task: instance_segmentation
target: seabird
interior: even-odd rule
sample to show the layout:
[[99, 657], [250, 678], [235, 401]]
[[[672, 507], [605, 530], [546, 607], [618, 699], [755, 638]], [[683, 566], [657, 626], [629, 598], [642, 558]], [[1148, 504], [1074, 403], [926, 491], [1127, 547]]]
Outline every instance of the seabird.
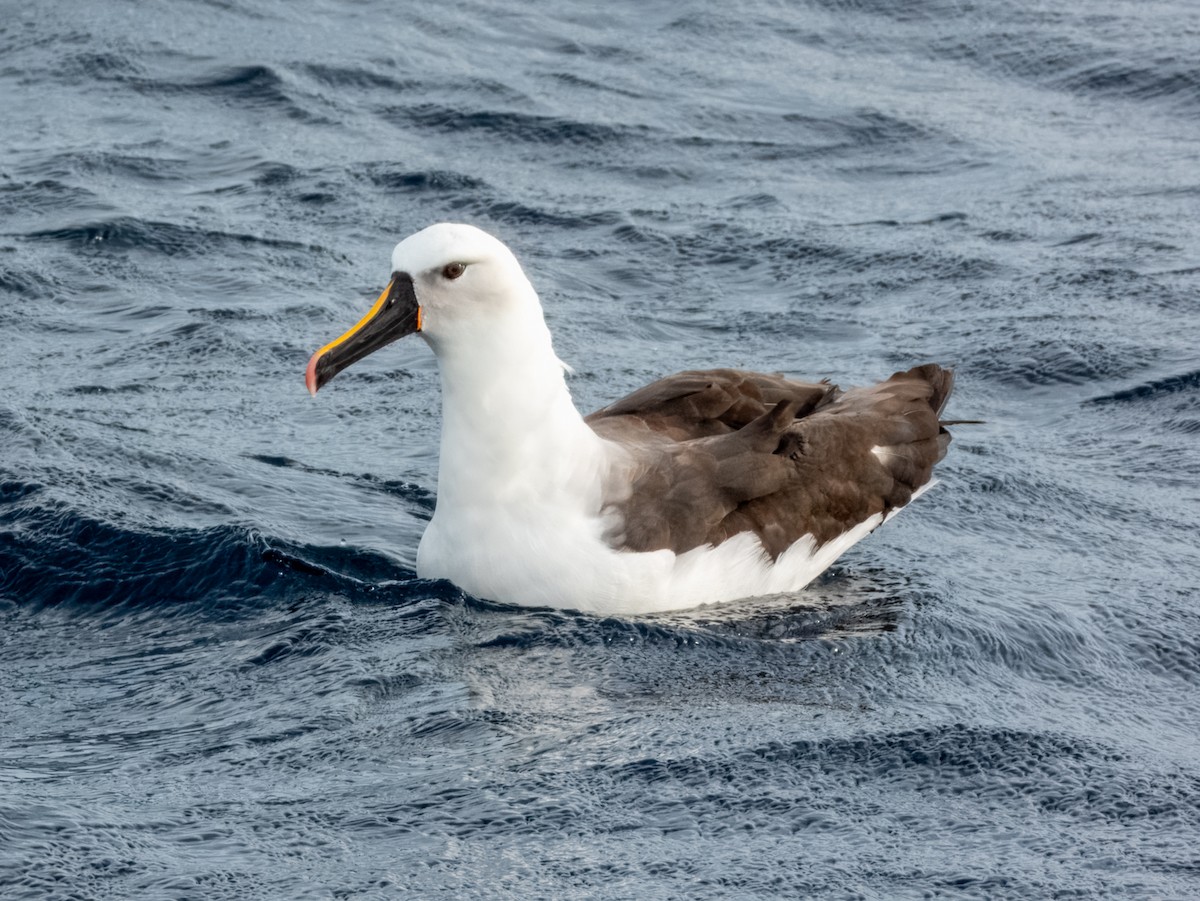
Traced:
[[684, 372], [661, 379], [585, 417], [573, 405], [537, 294], [509, 248], [473, 225], [437, 223], [403, 240], [393, 249], [391, 281], [365, 316], [345, 334], [315, 351], [306, 368], [306, 385], [312, 394], [347, 366], [401, 337], [417, 332], [436, 353], [441, 378], [443, 415], [436, 510], [418, 546], [417, 573], [422, 578], [447, 579], [475, 596], [519, 605], [560, 607], [603, 613], [636, 613], [680, 609], [739, 598], [802, 589], [850, 547], [931, 485], [932, 468], [945, 454], [950, 438], [938, 417], [954, 384], [952, 371], [933, 364], [918, 366], [872, 386], [843, 391], [828, 382], [806, 383], [774, 375], [727, 369]]

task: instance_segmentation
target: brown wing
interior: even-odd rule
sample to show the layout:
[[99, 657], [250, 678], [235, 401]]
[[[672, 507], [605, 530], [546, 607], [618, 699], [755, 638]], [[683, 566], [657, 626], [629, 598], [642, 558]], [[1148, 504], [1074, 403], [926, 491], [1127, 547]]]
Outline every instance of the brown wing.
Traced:
[[586, 418], [597, 434], [626, 446], [636, 463], [631, 488], [605, 500], [622, 524], [609, 537], [615, 546], [640, 551], [671, 549], [678, 554], [705, 544], [715, 545], [743, 531], [755, 532], [773, 559], [806, 534], [822, 544], [873, 515], [902, 506], [929, 480], [934, 464], [943, 457], [950, 439], [937, 418], [953, 386], [952, 372], [930, 364], [897, 374], [877, 385], [840, 392], [831, 385], [793, 382], [781, 377], [726, 370], [682, 373], [655, 383]]
[[827, 382], [807, 383], [787, 379], [783, 376], [726, 369], [700, 371], [686, 371], [658, 380], [587, 416], [586, 420], [593, 429], [606, 438], [611, 433], [626, 435], [642, 431], [657, 433], [678, 441], [724, 434], [739, 430], [781, 402], [790, 401], [797, 404], [797, 416], [805, 416], [838, 394], [837, 388]]

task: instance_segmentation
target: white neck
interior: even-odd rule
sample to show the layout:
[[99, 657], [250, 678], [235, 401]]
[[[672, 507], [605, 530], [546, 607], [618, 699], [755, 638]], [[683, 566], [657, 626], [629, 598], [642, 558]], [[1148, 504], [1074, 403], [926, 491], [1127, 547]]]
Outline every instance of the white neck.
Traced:
[[438, 356], [443, 395], [443, 411], [438, 506], [444, 508], [547, 503], [594, 510], [599, 506], [599, 473], [604, 444], [578, 414], [566, 386], [563, 367], [554, 352], [537, 302], [531, 306], [504, 316], [457, 322], [452, 340], [429, 339]]

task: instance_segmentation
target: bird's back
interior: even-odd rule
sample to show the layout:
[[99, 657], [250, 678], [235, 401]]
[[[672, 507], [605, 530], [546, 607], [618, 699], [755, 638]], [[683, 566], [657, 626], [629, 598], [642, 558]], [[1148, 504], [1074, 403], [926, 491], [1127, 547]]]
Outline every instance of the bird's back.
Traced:
[[625, 449], [631, 462], [630, 478], [619, 481], [621, 492], [604, 499], [612, 523], [607, 536], [614, 547], [631, 551], [671, 550], [678, 555], [705, 545], [716, 546], [740, 533], [753, 533], [772, 560], [806, 536], [820, 547], [875, 516], [883, 517], [903, 506], [930, 480], [934, 464], [944, 456], [950, 438], [938, 418], [954, 384], [952, 371], [930, 363], [898, 374], [879, 384], [843, 392], [828, 383], [803, 383], [776, 376], [730, 370], [692, 371], [662, 379], [590, 415], [585, 421], [602, 437]]

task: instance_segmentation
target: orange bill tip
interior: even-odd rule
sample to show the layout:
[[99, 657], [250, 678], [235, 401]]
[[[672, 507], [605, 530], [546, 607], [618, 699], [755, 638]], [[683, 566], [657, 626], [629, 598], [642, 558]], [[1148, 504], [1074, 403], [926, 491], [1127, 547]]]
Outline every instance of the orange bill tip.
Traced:
[[305, 378], [305, 382], [307, 389], [312, 397], [316, 396], [318, 390], [316, 368], [319, 359], [323, 351], [317, 351], [312, 354], [306, 368]]

